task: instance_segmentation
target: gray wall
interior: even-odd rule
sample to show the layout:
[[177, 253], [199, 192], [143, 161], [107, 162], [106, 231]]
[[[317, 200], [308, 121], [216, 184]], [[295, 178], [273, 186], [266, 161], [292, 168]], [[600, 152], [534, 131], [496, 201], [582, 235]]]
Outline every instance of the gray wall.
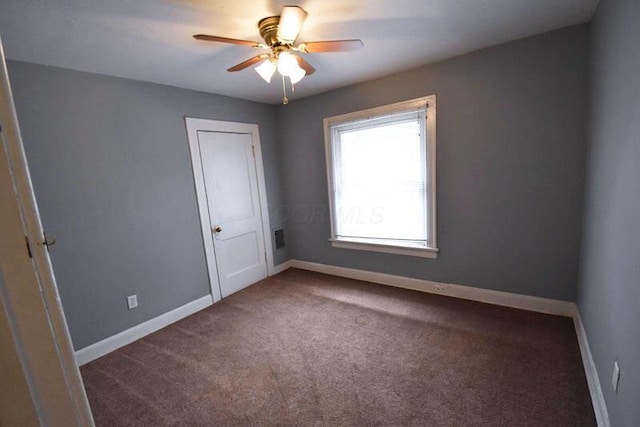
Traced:
[[[292, 102], [278, 109], [281, 138], [278, 148], [282, 158], [284, 187], [290, 212], [289, 255], [297, 259], [544, 297], [574, 300], [577, 278], [584, 173], [588, 74], [588, 25], [581, 25], [506, 44], [414, 70]], [[435, 260], [333, 248], [329, 245], [330, 232], [322, 121], [326, 117], [436, 93], [438, 98], [437, 185], [439, 257]]]
[[[81, 348], [210, 293], [184, 121], [189, 116], [259, 124], [266, 176], [267, 194], [271, 209], [278, 212], [281, 202], [276, 151], [275, 111], [273, 106], [146, 83], [18, 62], [9, 62], [10, 77], [30, 169], [45, 229], [59, 241], [50, 251], [75, 349]], [[130, 311], [126, 309], [125, 296], [138, 293], [140, 308]], [[286, 258], [286, 252], [276, 252], [276, 264]], [[272, 226], [276, 227], [281, 220], [273, 217]]]
[[[585, 327], [613, 426], [636, 426], [640, 424], [640, 233], [640, 167], [640, 25], [640, 3], [636, 0], [602, 0], [592, 25], [591, 108], [589, 118], [589, 151], [587, 171], [584, 230], [578, 304]], [[617, 359], [622, 369], [618, 392], [614, 394], [611, 382], [613, 363]]]

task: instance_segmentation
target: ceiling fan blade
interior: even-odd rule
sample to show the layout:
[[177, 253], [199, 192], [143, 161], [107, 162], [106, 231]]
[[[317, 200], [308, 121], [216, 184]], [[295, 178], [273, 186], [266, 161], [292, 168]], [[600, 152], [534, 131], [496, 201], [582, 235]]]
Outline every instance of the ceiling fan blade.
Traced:
[[299, 6], [284, 6], [281, 13], [278, 28], [277, 37], [280, 42], [284, 44], [293, 44], [301, 31], [302, 26], [307, 16], [307, 12]]
[[198, 40], [209, 41], [225, 43], [241, 45], [246, 45], [254, 47], [259, 47], [260, 43], [252, 41], [236, 39], [216, 36], [210, 35], [200, 34], [192, 36]]
[[315, 72], [315, 68], [310, 64], [303, 58], [298, 55], [295, 55], [296, 58], [299, 66], [306, 71], [307, 76], [312, 74]]
[[365, 45], [361, 40], [357, 39], [351, 40], [318, 41], [303, 43], [298, 47], [301, 52], [317, 53], [338, 52], [353, 51], [361, 48]]
[[264, 60], [268, 58], [270, 56], [267, 54], [262, 54], [253, 57], [234, 66], [228, 69], [227, 71], [232, 72], [240, 71]]

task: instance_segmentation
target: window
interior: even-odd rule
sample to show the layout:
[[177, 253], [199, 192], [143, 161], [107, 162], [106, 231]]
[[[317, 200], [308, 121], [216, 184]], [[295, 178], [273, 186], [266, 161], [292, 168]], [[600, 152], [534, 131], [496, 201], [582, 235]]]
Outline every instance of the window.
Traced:
[[339, 247], [435, 258], [437, 251], [436, 241], [435, 192], [435, 94], [428, 97], [324, 119], [328, 182], [331, 211], [332, 246]]

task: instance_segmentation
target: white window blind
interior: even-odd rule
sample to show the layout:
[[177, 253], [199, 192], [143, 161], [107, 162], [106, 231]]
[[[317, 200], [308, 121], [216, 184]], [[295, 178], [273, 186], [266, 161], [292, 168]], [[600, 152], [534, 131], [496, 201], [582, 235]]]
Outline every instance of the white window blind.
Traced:
[[339, 120], [329, 124], [331, 167], [331, 184], [333, 215], [333, 239], [345, 241], [415, 248], [428, 248], [430, 239], [430, 215], [426, 103], [416, 108], [415, 104], [409, 108], [397, 109], [391, 112], [348, 120]]
[[423, 137], [425, 125], [425, 110], [417, 110], [378, 117], [334, 127], [335, 185], [336, 237], [369, 240], [382, 240], [390, 244], [427, 247], [426, 142]]

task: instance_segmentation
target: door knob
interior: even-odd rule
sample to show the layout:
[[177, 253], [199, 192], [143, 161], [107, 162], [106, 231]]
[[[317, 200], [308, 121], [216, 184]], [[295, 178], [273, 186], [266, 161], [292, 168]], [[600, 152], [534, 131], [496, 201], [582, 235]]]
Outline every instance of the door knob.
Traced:
[[219, 233], [223, 230], [222, 229], [220, 226], [216, 226], [214, 229], [214, 232]]

